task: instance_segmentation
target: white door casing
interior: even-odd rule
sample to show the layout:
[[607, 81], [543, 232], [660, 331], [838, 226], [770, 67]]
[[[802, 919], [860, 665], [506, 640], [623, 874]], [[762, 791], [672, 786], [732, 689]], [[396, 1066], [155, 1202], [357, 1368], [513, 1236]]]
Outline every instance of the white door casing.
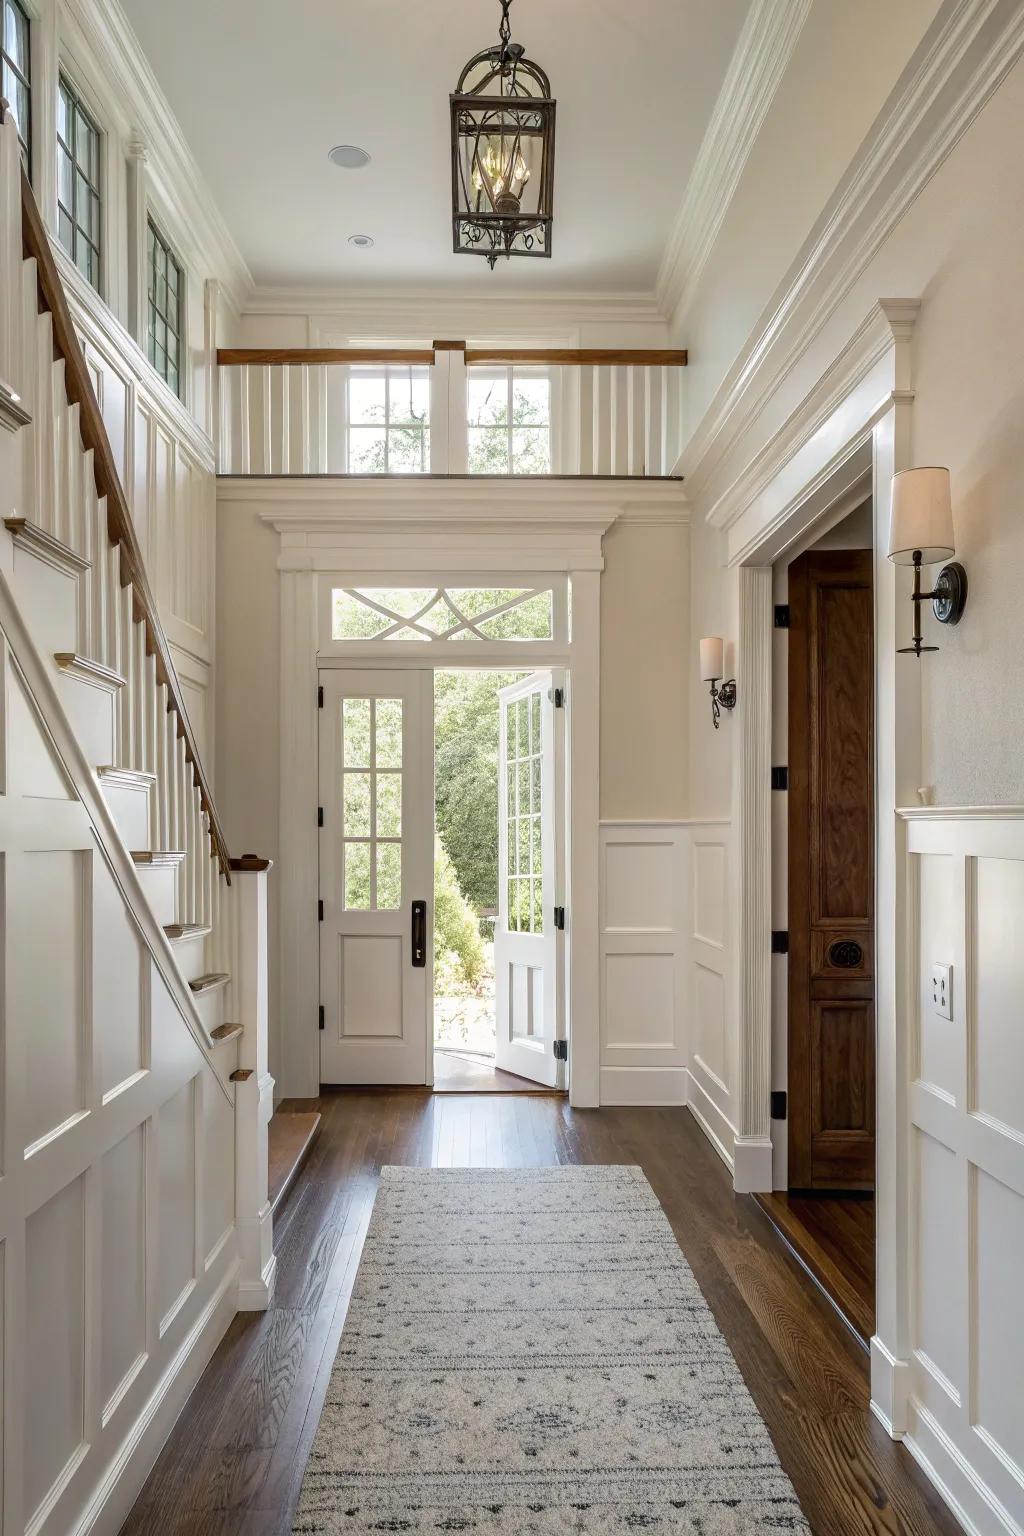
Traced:
[[565, 1038], [561, 956], [562, 934], [556, 926], [555, 909], [563, 904], [559, 852], [563, 838], [561, 807], [563, 790], [559, 777], [563, 710], [554, 708], [554, 688], [564, 691], [564, 674], [541, 670], [499, 692], [499, 844], [498, 917], [495, 930], [496, 1013], [496, 1067], [552, 1087], [564, 1085], [563, 1067], [554, 1054], [555, 1041]]
[[354, 667], [322, 673], [323, 702], [319, 732], [320, 854], [320, 995], [323, 1011], [320, 1081], [333, 1084], [423, 1084], [429, 1081], [429, 1012], [432, 996], [433, 823], [432, 716], [433, 675], [430, 670], [365, 670]]

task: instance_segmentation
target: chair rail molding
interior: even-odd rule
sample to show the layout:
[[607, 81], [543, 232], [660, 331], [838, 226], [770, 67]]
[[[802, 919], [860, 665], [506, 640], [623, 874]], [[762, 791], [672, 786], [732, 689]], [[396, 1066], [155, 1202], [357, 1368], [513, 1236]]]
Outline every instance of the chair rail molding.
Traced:
[[[219, 482], [223, 501], [254, 504], [279, 534], [281, 691], [279, 969], [281, 996], [289, 998], [291, 1027], [280, 1038], [280, 1091], [286, 1097], [314, 1097], [319, 1089], [319, 934], [308, 919], [319, 894], [316, 818], [318, 761], [317, 667], [352, 664], [353, 656], [324, 652], [322, 637], [323, 573], [337, 572], [351, 586], [381, 577], [439, 584], [465, 573], [510, 579], [541, 571], [569, 579], [572, 595], [572, 633], [568, 644], [530, 643], [530, 663], [570, 668], [568, 835], [570, 847], [568, 905], [573, 917], [568, 986], [575, 1028], [570, 1028], [570, 1095], [573, 1106], [594, 1107], [600, 1102], [599, 867], [599, 695], [601, 539], [620, 513], [619, 503], [588, 481], [589, 502], [574, 481], [545, 485], [541, 507], [537, 507], [538, 484], [507, 485], [508, 494], [493, 505], [493, 483], [306, 482], [287, 480]], [[387, 652], [385, 663], [432, 665], [434, 658], [401, 646]], [[444, 666], [480, 664], [464, 645], [444, 652]]]
[[679, 326], [696, 292], [748, 158], [790, 60], [811, 7], [811, 0], [755, 0], [743, 26], [671, 230], [657, 278], [656, 294], [660, 311]]
[[715, 501], [723, 462], [743, 433], [750, 429], [777, 388], [807, 351], [814, 339], [1024, 51], [1024, 10], [1016, 0], [942, 0], [936, 15], [860, 147], [697, 426], [676, 468], [687, 480], [693, 502]]

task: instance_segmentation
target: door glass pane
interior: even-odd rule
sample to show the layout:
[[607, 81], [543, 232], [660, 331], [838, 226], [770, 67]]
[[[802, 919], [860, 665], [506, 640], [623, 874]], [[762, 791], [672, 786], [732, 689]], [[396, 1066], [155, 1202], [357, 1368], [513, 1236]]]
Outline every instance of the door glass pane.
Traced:
[[378, 775], [376, 801], [376, 836], [381, 837], [401, 837], [401, 813], [402, 779], [401, 774], [396, 772], [386, 772]]
[[536, 880], [532, 883], [533, 901], [532, 924], [532, 932], [539, 934], [543, 933], [544, 929], [543, 898], [543, 881]]
[[376, 761], [378, 768], [400, 768], [402, 764], [402, 719], [403, 707], [401, 699], [381, 699], [376, 701]]
[[371, 775], [366, 772], [348, 772], [343, 775], [343, 829], [345, 837], [369, 837], [371, 833]]
[[370, 910], [370, 843], [349, 843], [344, 845], [344, 906], [346, 910]]
[[371, 707], [369, 699], [346, 699], [343, 703], [343, 763], [346, 768], [370, 766], [370, 717]]
[[518, 869], [521, 874], [527, 874], [530, 870], [530, 831], [531, 823], [528, 817], [520, 817], [517, 822]]
[[397, 910], [401, 905], [402, 900], [401, 879], [401, 845], [397, 843], [384, 843], [376, 845], [377, 872], [376, 909], [381, 910]]

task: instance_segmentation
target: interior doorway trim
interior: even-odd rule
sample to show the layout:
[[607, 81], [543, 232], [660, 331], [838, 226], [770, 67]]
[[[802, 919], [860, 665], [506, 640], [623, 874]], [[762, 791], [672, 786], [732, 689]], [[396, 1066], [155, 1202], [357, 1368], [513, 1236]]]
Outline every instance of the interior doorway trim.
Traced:
[[[575, 1107], [596, 1107], [599, 1102], [599, 693], [601, 540], [622, 509], [600, 494], [588, 510], [574, 485], [561, 507], [557, 487], [544, 487], [545, 516], [511, 521], [507, 506], [489, 499], [482, 487], [470, 503], [463, 487], [450, 517], [439, 507], [424, 521], [415, 486], [391, 487], [369, 518], [366, 495], [355, 505], [320, 497], [313, 508], [301, 490], [292, 500], [284, 484], [274, 504], [260, 515], [280, 536], [281, 686], [279, 965], [282, 1018], [280, 1080], [284, 1096], [313, 1097], [319, 1089], [319, 946], [315, 915], [318, 892], [318, 834], [312, 809], [317, 803], [317, 670], [325, 662], [320, 615], [326, 573], [338, 574], [346, 585], [360, 585], [371, 574], [442, 585], [457, 572], [495, 578], [511, 573], [568, 577], [573, 620], [565, 657], [547, 657], [570, 668], [572, 695], [567, 719], [569, 876], [566, 950], [570, 1099]], [[543, 650], [527, 645], [531, 663]]]
[[904, 826], [896, 812], [913, 801], [920, 778], [920, 670], [898, 654], [897, 597], [901, 614], [910, 583], [887, 558], [890, 478], [910, 460], [911, 342], [918, 300], [881, 300], [837, 359], [759, 456], [757, 486], [723, 518], [721, 503], [708, 519], [724, 529], [728, 565], [738, 570], [740, 594], [739, 693], [747, 697], [734, 784], [741, 916], [739, 1049], [742, 1117], [735, 1173], [737, 1189], [771, 1191], [770, 1139], [765, 1136], [770, 1090], [770, 944], [771, 859], [762, 835], [770, 812], [771, 681], [772, 614], [763, 597], [773, 561], [820, 525], [870, 470], [874, 514], [875, 692], [876, 1068], [877, 1180], [876, 1333], [871, 1342], [872, 1408], [893, 1435], [906, 1428], [907, 1363], [910, 1355], [908, 1131], [907, 886]]

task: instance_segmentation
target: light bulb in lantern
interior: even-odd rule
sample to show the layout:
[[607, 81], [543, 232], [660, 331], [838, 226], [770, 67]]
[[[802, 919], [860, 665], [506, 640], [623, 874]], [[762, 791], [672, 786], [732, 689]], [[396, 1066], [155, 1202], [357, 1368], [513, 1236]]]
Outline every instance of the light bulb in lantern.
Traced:
[[477, 195], [484, 194], [496, 212], [507, 214], [520, 212], [523, 189], [530, 177], [530, 169], [518, 145], [511, 146], [509, 152], [505, 153], [506, 139], [500, 138], [486, 138], [482, 154], [479, 148], [474, 156], [472, 173], [473, 187]]

